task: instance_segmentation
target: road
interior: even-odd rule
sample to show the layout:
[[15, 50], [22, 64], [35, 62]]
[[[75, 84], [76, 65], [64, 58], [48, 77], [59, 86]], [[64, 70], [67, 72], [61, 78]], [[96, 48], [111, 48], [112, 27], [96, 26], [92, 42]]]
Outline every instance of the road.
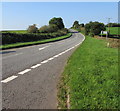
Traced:
[[1, 53], [2, 57], [2, 68], [2, 78], [1, 82], [2, 86], [2, 107], [8, 109], [57, 109], [57, 85], [59, 81], [60, 75], [62, 72], [68, 58], [76, 48], [78, 46], [84, 41], [84, 37], [83, 35], [72, 30], [70, 31], [74, 33], [73, 34], [70, 38], [55, 42], [38, 45], [31, 46], [6, 50], [5, 50]]

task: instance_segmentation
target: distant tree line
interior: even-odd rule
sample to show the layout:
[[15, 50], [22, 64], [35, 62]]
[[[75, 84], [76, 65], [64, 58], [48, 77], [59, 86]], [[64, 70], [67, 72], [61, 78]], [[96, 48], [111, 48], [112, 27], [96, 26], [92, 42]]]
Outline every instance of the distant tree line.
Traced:
[[104, 24], [99, 22], [90, 22], [86, 24], [81, 23], [80, 25], [78, 21], [74, 21], [74, 22], [71, 28], [73, 28], [79, 31], [79, 32], [82, 30], [80, 29], [84, 27], [85, 31], [85, 35], [89, 35], [94, 36], [95, 35], [99, 35], [101, 32], [102, 31], [106, 30], [106, 28]]
[[71, 28], [73, 28], [79, 31], [81, 31], [81, 28], [85, 26], [84, 25], [83, 23], [79, 24], [79, 21], [74, 21], [74, 22]]
[[120, 27], [120, 23], [110, 23], [105, 26], [108, 27], [108, 26], [111, 27]]
[[35, 24], [32, 25], [28, 27], [27, 31], [29, 32], [27, 33], [51, 33], [56, 32], [60, 30], [64, 31], [63, 30], [63, 28], [66, 33], [67, 30], [64, 25], [62, 18], [57, 18], [55, 17], [53, 18], [49, 21], [49, 25], [45, 25], [39, 28], [37, 28]]
[[[81, 30], [84, 26], [85, 35], [95, 36], [96, 35], [100, 35], [101, 31], [105, 31], [107, 27], [120, 27], [120, 23], [110, 23], [106, 25], [103, 23], [101, 23], [96, 21], [94, 22], [90, 21], [90, 22], [85, 24], [81, 23], [80, 25], [79, 21], [74, 21], [74, 22], [71, 28], [75, 29], [80, 32], [81, 32]], [[109, 35], [109, 30], [108, 32], [108, 37]]]

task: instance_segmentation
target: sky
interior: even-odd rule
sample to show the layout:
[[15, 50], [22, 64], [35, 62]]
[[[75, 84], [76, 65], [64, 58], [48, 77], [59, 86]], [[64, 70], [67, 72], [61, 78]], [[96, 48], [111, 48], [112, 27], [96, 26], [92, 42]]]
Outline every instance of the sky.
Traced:
[[54, 17], [60, 17], [62, 18], [65, 25], [65, 27], [70, 28], [75, 20], [79, 21], [79, 23], [87, 23], [91, 21], [97, 21], [102, 22], [106, 24], [108, 22], [108, 18], [111, 18], [110, 22], [118, 22], [118, 3], [116, 2], [3, 2], [0, 4], [2, 7], [2, 30], [20, 30], [27, 29], [29, 25], [36, 24], [38, 28], [44, 25], [48, 25], [50, 19]]

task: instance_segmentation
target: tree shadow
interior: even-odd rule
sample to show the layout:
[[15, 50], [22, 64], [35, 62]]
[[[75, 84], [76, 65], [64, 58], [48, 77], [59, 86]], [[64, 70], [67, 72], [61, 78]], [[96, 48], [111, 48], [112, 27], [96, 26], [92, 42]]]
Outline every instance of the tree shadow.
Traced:
[[80, 33], [76, 31], [77, 32], [70, 32], [73, 33]]
[[13, 53], [17, 51], [3, 51], [1, 52], [0, 53], [1, 54]]

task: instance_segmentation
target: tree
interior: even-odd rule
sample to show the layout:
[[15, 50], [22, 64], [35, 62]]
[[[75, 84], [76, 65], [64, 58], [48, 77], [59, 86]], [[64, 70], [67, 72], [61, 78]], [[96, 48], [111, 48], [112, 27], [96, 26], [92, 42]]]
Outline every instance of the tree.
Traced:
[[52, 18], [49, 22], [50, 27], [52, 25], [56, 25], [59, 29], [63, 29], [64, 28], [64, 24], [62, 18], [58, 18], [54, 17], [55, 18]]
[[100, 31], [104, 31], [106, 29], [104, 24], [103, 23], [95, 22], [89, 22], [89, 23], [85, 25], [85, 32], [87, 35], [92, 33], [92, 35], [95, 34], [93, 35], [98, 35], [102, 32]]
[[85, 26], [85, 35], [88, 35], [90, 31], [90, 23], [87, 23]]
[[110, 23], [105, 26], [108, 27], [108, 26], [111, 27], [120, 27], [120, 23]]
[[81, 27], [85, 27], [84, 26], [83, 22], [82, 24], [80, 24]]
[[32, 24], [34, 25], [29, 26], [27, 30], [29, 33], [37, 33], [38, 31], [38, 27], [37, 29], [36, 24]]
[[76, 21], [74, 22], [72, 27], [74, 28], [78, 28], [80, 26], [78, 21]]

